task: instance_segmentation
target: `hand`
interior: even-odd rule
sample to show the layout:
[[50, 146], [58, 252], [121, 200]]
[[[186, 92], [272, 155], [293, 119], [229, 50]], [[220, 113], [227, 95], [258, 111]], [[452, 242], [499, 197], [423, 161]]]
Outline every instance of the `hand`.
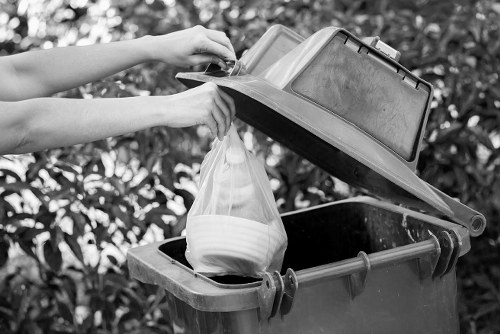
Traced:
[[235, 114], [235, 108], [233, 99], [219, 88], [215, 83], [206, 83], [205, 84], [183, 92], [169, 96], [168, 107], [172, 112], [168, 113], [166, 125], [172, 127], [184, 127], [203, 124], [208, 126], [214, 136], [217, 136], [221, 141], [228, 131]]
[[223, 70], [227, 68], [226, 62], [230, 60], [236, 60], [235, 52], [228, 37], [223, 32], [204, 28], [200, 25], [191, 28], [171, 33], [166, 35], [149, 37], [147, 41], [149, 51], [153, 60], [162, 61], [177, 66], [186, 67], [213, 63], [219, 65]]

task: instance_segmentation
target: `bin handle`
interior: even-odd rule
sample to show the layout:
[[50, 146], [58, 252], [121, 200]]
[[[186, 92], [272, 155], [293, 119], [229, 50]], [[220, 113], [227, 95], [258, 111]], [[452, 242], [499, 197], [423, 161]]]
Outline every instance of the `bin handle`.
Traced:
[[433, 235], [427, 240], [411, 244], [366, 255], [337, 262], [335, 266], [329, 265], [325, 265], [308, 269], [304, 269], [297, 273], [297, 277], [299, 286], [306, 286], [310, 284], [317, 284], [318, 281], [364, 272], [367, 270], [367, 262], [372, 270], [386, 265], [418, 258], [419, 262], [420, 277], [423, 279], [431, 277], [438, 263], [441, 253], [440, 239]]
[[283, 277], [277, 272], [264, 274], [262, 283], [258, 291], [259, 311], [260, 318], [268, 321], [276, 315], [279, 310], [282, 317], [289, 313], [293, 305], [294, 296], [299, 286], [303, 287], [309, 284], [314, 285], [323, 280], [348, 276], [349, 290], [352, 300], [363, 292], [368, 274], [372, 269], [395, 263], [416, 259], [421, 280], [430, 279], [443, 276], [450, 270], [450, 266], [455, 265], [459, 250], [455, 248], [453, 239], [448, 232], [442, 231], [436, 236], [432, 234], [428, 240], [370, 254], [360, 251], [357, 257], [338, 262], [332, 266], [331, 264], [302, 270], [297, 274], [289, 268]]

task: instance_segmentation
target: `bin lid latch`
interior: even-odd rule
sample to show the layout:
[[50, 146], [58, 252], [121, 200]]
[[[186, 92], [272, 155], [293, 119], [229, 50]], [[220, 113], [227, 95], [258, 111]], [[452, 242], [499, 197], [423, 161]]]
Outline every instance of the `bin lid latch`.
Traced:
[[258, 291], [259, 309], [260, 318], [263, 319], [270, 320], [279, 312], [282, 318], [292, 310], [294, 296], [298, 286], [297, 278], [294, 271], [289, 268], [284, 276], [281, 276], [279, 272], [275, 271], [274, 273], [265, 273], [263, 277], [262, 283]]
[[396, 61], [397, 62], [399, 62], [401, 55], [401, 53], [397, 50], [393, 48], [381, 40], [379, 36], [376, 36], [372, 37], [366, 37], [362, 39], [363, 42], [367, 44], [376, 49], [388, 57]]

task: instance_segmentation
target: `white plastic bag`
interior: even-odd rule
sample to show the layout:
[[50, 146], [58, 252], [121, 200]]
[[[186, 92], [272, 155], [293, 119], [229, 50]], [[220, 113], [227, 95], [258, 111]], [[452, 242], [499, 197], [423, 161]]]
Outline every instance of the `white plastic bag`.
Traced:
[[237, 275], [258, 277], [265, 272], [280, 271], [287, 244], [287, 238], [263, 164], [252, 154], [246, 150], [233, 125], [222, 142], [216, 139], [212, 149], [206, 156], [201, 167], [200, 189], [188, 214], [186, 232], [187, 243], [186, 258], [195, 271], [207, 275]]

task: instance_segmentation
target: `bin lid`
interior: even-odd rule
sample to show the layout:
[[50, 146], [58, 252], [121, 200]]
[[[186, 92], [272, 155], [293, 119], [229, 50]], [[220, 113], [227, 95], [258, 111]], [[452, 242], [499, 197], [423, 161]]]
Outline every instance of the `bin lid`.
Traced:
[[415, 76], [389, 56], [393, 50], [385, 46], [380, 50], [375, 47], [378, 39], [368, 45], [343, 29], [332, 27], [323, 29], [301, 42], [301, 37], [282, 26], [274, 26], [237, 63], [234, 69], [227, 72], [219, 70], [191, 73], [178, 73], [177, 78], [190, 88], [208, 82], [214, 82], [234, 98], [236, 106], [236, 116], [295, 151], [326, 171], [352, 185], [366, 190], [376, 196], [447, 217], [469, 228], [472, 236], [481, 234], [485, 226], [484, 216], [433, 188], [414, 173], [420, 149], [432, 95], [432, 85]]

